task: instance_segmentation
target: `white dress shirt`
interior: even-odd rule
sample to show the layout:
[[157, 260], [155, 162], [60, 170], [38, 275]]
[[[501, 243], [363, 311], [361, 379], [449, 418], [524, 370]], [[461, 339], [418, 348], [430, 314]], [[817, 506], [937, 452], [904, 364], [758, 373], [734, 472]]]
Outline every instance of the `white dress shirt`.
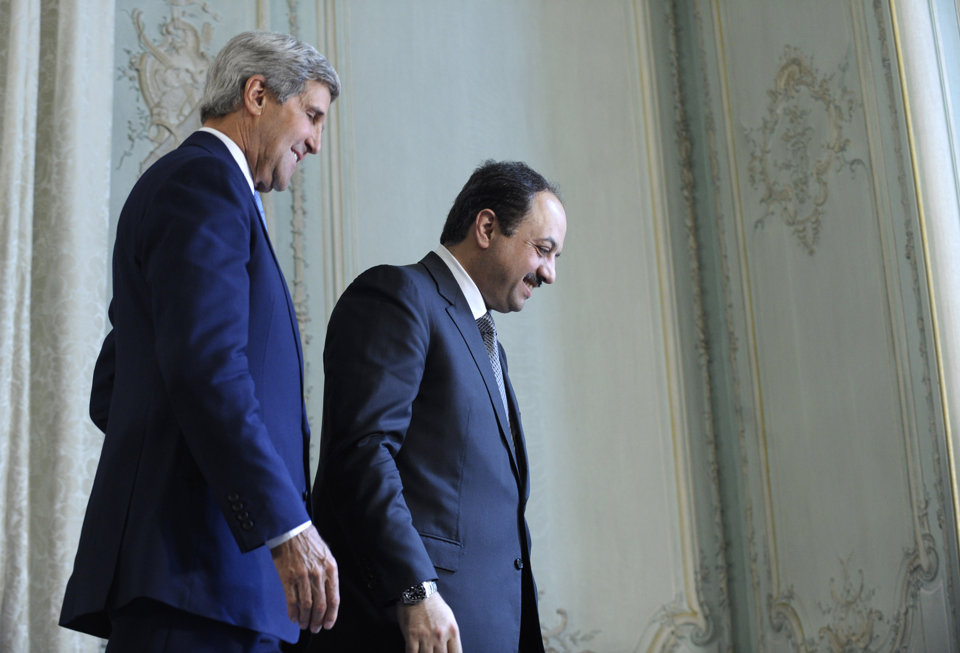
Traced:
[[468, 303], [475, 320], [487, 312], [486, 304], [476, 284], [456, 258], [443, 244], [433, 250], [444, 262], [452, 273]]

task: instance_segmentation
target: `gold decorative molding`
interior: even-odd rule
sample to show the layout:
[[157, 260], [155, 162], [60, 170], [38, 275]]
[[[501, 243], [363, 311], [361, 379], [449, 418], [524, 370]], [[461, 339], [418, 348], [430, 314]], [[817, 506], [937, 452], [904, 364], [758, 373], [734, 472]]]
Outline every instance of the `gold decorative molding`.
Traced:
[[[764, 205], [765, 215], [754, 222], [756, 228], [762, 228], [767, 218], [778, 215], [811, 256], [819, 240], [825, 205], [829, 196], [828, 172], [848, 168], [853, 172], [856, 164], [863, 161], [846, 159], [849, 140], [844, 134], [844, 126], [851, 121], [856, 104], [852, 92], [842, 85], [834, 88], [834, 76], [821, 76], [813, 66], [812, 57], [804, 58], [798, 48], [786, 46], [773, 86], [767, 93], [769, 101], [766, 114], [759, 128], [748, 130], [746, 136], [752, 148], [749, 167], [750, 180], [754, 187], [762, 191], [760, 203]], [[841, 80], [848, 66], [845, 62], [839, 69]]]
[[[854, 604], [866, 611], [858, 628], [851, 627], [838, 617], [836, 610], [826, 613], [834, 618], [831, 623], [819, 629], [818, 634], [826, 650], [900, 650], [909, 641], [916, 612], [920, 587], [936, 578], [939, 568], [939, 559], [929, 525], [926, 492], [923, 482], [919, 448], [920, 426], [916, 418], [917, 408], [905, 398], [914, 396], [909, 370], [912, 353], [902, 335], [894, 340], [894, 354], [898, 362], [897, 382], [901, 399], [901, 423], [906, 455], [905, 468], [910, 501], [914, 543], [904, 554], [898, 575], [898, 589], [892, 618], [884, 618], [883, 612], [868, 605], [869, 597], [859, 596]], [[873, 5], [890, 115], [903, 220], [903, 251], [897, 257], [907, 260], [919, 341], [916, 353], [923, 371], [924, 400], [931, 420], [936, 419], [932, 406], [932, 391], [923, 305], [923, 291], [920, 283], [913, 221], [916, 215], [909, 198], [913, 196], [906, 171], [897, 94], [898, 85], [894, 75], [882, 5], [875, 1]], [[776, 631], [784, 633], [790, 641], [799, 643], [801, 650], [822, 650], [815, 639], [804, 639], [804, 631], [799, 619], [782, 619], [781, 614], [795, 614], [792, 588], [779, 589], [776, 580], [773, 584], [776, 595], [771, 598], [771, 623]], [[866, 42], [865, 26], [856, 17], [857, 8], [851, 6], [857, 31], [854, 36], [860, 59], [869, 61], [869, 48]], [[894, 290], [899, 282], [896, 273], [892, 273], [888, 288], [894, 306], [900, 306], [900, 310], [892, 309], [892, 315], [901, 315], [906, 307], [899, 304], [899, 290]], [[891, 316], [891, 330], [901, 334], [903, 327]], [[858, 649], [852, 642], [868, 639], [870, 645]], [[935, 435], [935, 424], [928, 420], [927, 433]], [[883, 184], [883, 179], [874, 178], [874, 185]], [[831, 579], [831, 591], [835, 590], [835, 581]], [[771, 564], [771, 574], [776, 563], [775, 558]], [[883, 227], [880, 240], [885, 240]]]
[[[931, 581], [936, 574], [936, 565], [931, 571], [919, 568], [919, 556], [914, 552], [906, 552], [902, 564], [899, 604], [893, 618], [885, 617], [883, 612], [870, 604], [877, 590], [867, 588], [862, 569], [851, 574], [850, 565], [851, 556], [841, 561], [842, 581], [832, 576], [829, 589], [830, 601], [826, 603], [818, 602], [817, 606], [828, 622], [819, 629], [817, 638], [805, 636], [802, 622], [795, 608], [797, 598], [792, 588], [787, 588], [778, 597], [769, 599], [770, 619], [773, 630], [784, 635], [799, 653], [826, 651], [832, 653], [845, 653], [875, 651], [902, 651], [908, 645], [914, 617], [918, 609], [917, 601], [920, 583]], [[931, 538], [925, 538], [928, 556], [936, 559], [937, 555]]]
[[136, 84], [147, 110], [139, 110], [139, 121], [129, 124], [128, 137], [129, 144], [125, 156], [130, 154], [135, 144], [145, 137], [153, 144], [152, 150], [140, 163], [140, 173], [166, 153], [172, 150], [200, 125], [198, 108], [207, 70], [211, 62], [209, 48], [213, 30], [211, 22], [203, 22], [198, 29], [190, 22], [211, 19], [218, 22], [219, 16], [211, 11], [207, 4], [191, 0], [166, 0], [171, 16], [158, 25], [161, 40], [155, 41], [148, 36], [141, 9], [132, 10], [131, 16], [142, 51], [138, 53], [131, 53], [127, 67], [120, 72]]
[[[936, 423], [935, 396], [930, 370], [934, 368], [929, 356], [930, 348], [927, 338], [927, 323], [924, 296], [925, 283], [920, 271], [914, 222], [917, 217], [916, 193], [912, 184], [913, 176], [907, 173], [908, 155], [904, 152], [903, 144], [907, 141], [901, 131], [901, 120], [898, 92], [902, 100], [902, 88], [894, 73], [889, 40], [884, 19], [883, 6], [879, 0], [874, 0], [873, 8], [880, 41], [884, 78], [888, 99], [888, 108], [892, 115], [891, 128], [894, 134], [895, 151], [905, 239], [903, 257], [907, 261], [915, 305], [917, 333], [919, 340], [916, 353], [924, 371], [921, 377], [928, 418], [926, 426], [934, 447], [936, 497], [939, 511], [943, 512], [943, 480], [940, 475], [941, 466], [939, 449], [936, 445], [938, 428]], [[917, 450], [917, 437], [920, 426], [911, 414], [910, 429], [906, 432], [909, 439], [907, 448], [908, 460], [907, 470], [913, 493], [915, 540], [916, 547], [906, 555], [908, 559], [915, 558], [915, 563], [906, 565], [912, 582], [926, 582], [936, 577], [939, 565], [929, 528], [927, 502]], [[903, 378], [900, 383], [910, 384], [909, 378]], [[895, 18], [891, 9], [888, 14], [892, 22]], [[908, 396], [912, 395], [912, 387], [910, 392], [903, 392]]]
[[850, 557], [840, 561], [843, 575], [842, 581], [839, 585], [833, 577], [830, 581], [830, 593], [833, 604], [820, 606], [821, 611], [830, 621], [829, 625], [822, 627], [819, 632], [820, 638], [824, 640], [832, 653], [845, 653], [849, 651], [860, 651], [875, 650], [872, 646], [876, 637], [873, 625], [884, 620], [881, 611], [871, 607], [869, 602], [876, 590], [865, 590], [863, 569], [856, 570], [856, 580], [851, 575], [849, 567]]
[[[673, 341], [678, 335], [665, 328], [665, 365], [670, 383], [671, 434], [674, 442], [674, 464], [676, 477], [683, 587], [672, 602], [662, 606], [649, 622], [655, 631], [648, 640], [647, 651], [672, 651], [682, 639], [700, 647], [715, 642], [720, 631], [706, 597], [706, 579], [712, 579], [721, 603], [726, 601], [727, 593], [716, 448], [709, 377], [709, 357], [700, 270], [699, 242], [696, 234], [695, 181], [691, 158], [693, 148], [681, 79], [679, 47], [677, 41], [676, 2], [669, 2], [664, 9], [663, 18], [668, 36], [674, 116], [673, 124], [678, 146], [685, 233], [697, 335], [697, 362], [703, 394], [702, 401], [694, 407], [685, 405], [691, 393], [684, 388], [684, 374], [679, 364], [679, 356], [672, 358], [679, 345]], [[662, 176], [656, 173], [665, 166], [661, 140], [656, 135], [660, 120], [655, 102], [654, 56], [642, 47], [653, 42], [648, 32], [654, 24], [649, 3], [635, 0], [633, 9], [637, 39], [648, 153], [655, 217], [662, 316], [677, 315], [675, 272], [677, 266], [673, 263], [670, 231], [663, 219], [668, 209], [661, 205], [669, 195]], [[696, 515], [697, 489], [694, 483], [690, 417], [695, 414], [703, 418], [699, 425], [706, 439], [696, 443], [705, 452], [710, 473], [710, 507], [713, 515], [712, 534], [718, 544], [717, 559], [710, 562], [701, 542]]]
[[[600, 631], [596, 629], [586, 632], [578, 630], [569, 630], [569, 618], [568, 611], [562, 608], [557, 608], [555, 612], [559, 617], [559, 623], [555, 626], [548, 629], [541, 620], [541, 633], [546, 653], [596, 653], [589, 649], [581, 648], [582, 644], [591, 641]], [[543, 591], [537, 593], [542, 596]]]
[[[903, 58], [895, 0], [888, 0], [886, 7], [890, 17], [893, 49], [899, 78], [894, 79], [890, 45], [883, 25], [881, 0], [874, 0], [873, 8], [881, 35], [884, 75], [891, 110], [898, 119], [893, 122], [896, 139], [898, 174], [907, 239], [905, 250], [911, 273], [919, 338], [918, 354], [923, 365], [922, 383], [924, 388], [928, 418], [927, 429], [931, 437], [937, 524], [943, 533], [947, 521], [947, 512], [955, 506], [945, 495], [955, 489], [952, 465], [946, 481], [943, 476], [943, 461], [940, 445], [942, 434], [950, 436], [946, 414], [938, 411], [947, 409], [941, 394], [944, 388], [934, 386], [943, 382], [940, 373], [939, 340], [936, 334], [937, 325], [935, 305], [930, 294], [925, 302], [924, 290], [930, 291], [924, 228], [924, 212], [915, 153], [915, 144], [907, 92], [904, 79]], [[902, 614], [907, 634], [916, 608], [916, 596], [920, 585], [932, 582], [940, 571], [939, 558], [934, 538], [930, 532], [927, 513], [927, 492], [922, 480], [918, 479], [917, 511], [916, 522], [923, 528], [917, 530], [916, 548], [904, 554], [905, 578], [902, 594], [904, 604], [908, 601], [913, 609]], [[953, 572], [945, 575], [950, 612], [955, 615], [959, 614], [954, 599], [957, 591]], [[897, 93], [903, 103], [903, 121], [907, 132], [902, 136]], [[916, 216], [920, 231], [919, 240], [909, 219]], [[952, 463], [952, 453], [947, 443], [947, 460]], [[941, 544], [947, 547], [946, 536]], [[909, 151], [903, 152], [905, 142]], [[911, 164], [907, 173], [907, 160]]]
[[[920, 249], [923, 254], [927, 296], [929, 300], [931, 336], [937, 372], [936, 377], [940, 390], [939, 404], [946, 450], [945, 454], [948, 471], [946, 482], [941, 478], [940, 449], [935, 443], [934, 452], [937, 474], [936, 486], [941, 504], [950, 504], [952, 508], [952, 547], [955, 553], [960, 552], [960, 533], [957, 529], [960, 522], [960, 487], [958, 483], [958, 459], [954, 446], [953, 421], [943, 358], [941, 325], [934, 290], [933, 271], [929, 256], [930, 248], [927, 227], [927, 216], [920, 175], [915, 128], [916, 121], [911, 109], [899, 22], [902, 13], [897, 10], [897, 0], [888, 0], [895, 48], [900, 76], [900, 88], [903, 99], [905, 123], [917, 201], [916, 206], [920, 228]], [[959, 614], [955, 602], [954, 574], [948, 573], [946, 577], [952, 613]], [[948, 522], [946, 505], [942, 505], [938, 512], [938, 520], [942, 530]], [[952, 27], [960, 29], [960, 0], [953, 0], [956, 24]], [[944, 496], [947, 490], [952, 494], [952, 501], [948, 501]], [[952, 567], [956, 568], [956, 562], [960, 559], [954, 554]]]
[[776, 598], [770, 597], [768, 601], [771, 626], [774, 632], [781, 633], [792, 643], [798, 653], [807, 653], [809, 649], [806, 644], [802, 622], [793, 605], [796, 598], [792, 588], [789, 588]]
[[[901, 336], [894, 343], [900, 393], [912, 533], [900, 564], [892, 610], [886, 614], [873, 605], [874, 595], [864, 580], [844, 566], [842, 580], [832, 579], [827, 592], [834, 603], [818, 605], [827, 618], [812, 638], [805, 633], [800, 600], [791, 586], [782, 586], [778, 566], [777, 536], [772, 501], [762, 394], [755, 381], [759, 378], [756, 323], [753, 317], [749, 273], [735, 280], [728, 274], [721, 274], [725, 305], [733, 306], [738, 290], [744, 292], [746, 348], [738, 354], [736, 324], [728, 320], [730, 362], [734, 380], [741, 365], [749, 366], [755, 378], [752, 382], [759, 447], [756, 460], [742, 453], [741, 468], [745, 479], [755, 475], [762, 485], [763, 507], [756, 510], [748, 503], [744, 509], [749, 544], [749, 566], [755, 597], [768, 590], [766, 602], [758, 602], [758, 614], [765, 613], [773, 632], [782, 634], [796, 651], [903, 650], [911, 640], [913, 624], [919, 610], [919, 591], [938, 577], [940, 564], [935, 540], [930, 530], [919, 438], [923, 430], [935, 438], [937, 430], [930, 356], [914, 224], [916, 207], [911, 205], [910, 175], [906, 169], [897, 88], [881, 0], [863, 5], [852, 3], [850, 12], [873, 10], [883, 66], [883, 76], [887, 98], [894, 148], [901, 204], [887, 219], [902, 214], [903, 243], [889, 245], [888, 261], [904, 261], [900, 274], [892, 262], [886, 271], [888, 285], [893, 284], [891, 311], [899, 298], [899, 282], [915, 303], [905, 319], [916, 319], [917, 339], [908, 341], [899, 323], [890, 327]], [[782, 207], [795, 199], [790, 187], [797, 166], [776, 167], [769, 146], [780, 134], [767, 123], [747, 135], [754, 148], [750, 171], [755, 188], [762, 187], [769, 211], [760, 221], [778, 213], [811, 255], [817, 245], [822, 208], [829, 194], [830, 170], [853, 169], [861, 160], [849, 160], [843, 131], [852, 120], [853, 96], [845, 87], [820, 74], [796, 49], [787, 48], [770, 95], [770, 106], [793, 99], [806, 102], [793, 112], [807, 110], [821, 119], [829, 138], [816, 157], [807, 157], [807, 205], [792, 210], [798, 224], [789, 223], [790, 212]], [[742, 415], [749, 410], [749, 388], [746, 395], [736, 391], [741, 451], [747, 446]], [[940, 459], [935, 440], [933, 454], [937, 509], [944, 511]], [[734, 151], [730, 90], [724, 78], [722, 85], [730, 152]], [[862, 63], [870, 58], [866, 27], [857, 24], [857, 53]], [[735, 161], [730, 159], [735, 215], [748, 215], [739, 196]], [[715, 0], [718, 57], [725, 69], [719, 0]], [[723, 248], [723, 226], [718, 193], [717, 200], [718, 240], [721, 245], [721, 267], [727, 263], [728, 254]], [[714, 150], [721, 137], [710, 133], [707, 138], [712, 169], [718, 159]], [[739, 253], [745, 270], [749, 270], [745, 237], [740, 231]], [[771, 644], [761, 629], [754, 645], [763, 651]], [[800, 127], [792, 137], [804, 146], [803, 119], [796, 121]], [[910, 369], [917, 369], [923, 391], [915, 391]], [[873, 184], [884, 184], [887, 177], [873, 171]], [[770, 172], [765, 181], [757, 163], [765, 163]], [[929, 418], [918, 425], [918, 410]], [[867, 85], [874, 78], [861, 71]], [[779, 183], [772, 170], [785, 175]], [[785, 91], [792, 88], [795, 96], [790, 98]], [[839, 68], [842, 77], [847, 64]]]

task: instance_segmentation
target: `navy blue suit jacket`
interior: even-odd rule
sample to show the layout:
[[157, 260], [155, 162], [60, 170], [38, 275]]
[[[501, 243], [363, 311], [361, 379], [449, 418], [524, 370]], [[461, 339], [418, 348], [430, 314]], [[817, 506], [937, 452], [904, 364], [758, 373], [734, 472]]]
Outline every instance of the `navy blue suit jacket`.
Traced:
[[108, 612], [137, 597], [149, 597], [192, 613], [295, 641], [300, 631], [289, 619], [282, 586], [265, 541], [308, 520], [308, 429], [303, 401], [302, 356], [294, 309], [249, 186], [226, 147], [214, 135], [198, 132], [147, 170], [131, 192], [119, 219], [113, 262], [112, 330], [105, 340], [95, 369], [90, 415], [106, 436], [88, 506], [72, 576], [67, 586], [60, 624], [103, 637], [110, 635]]
[[[380, 266], [363, 273], [342, 295], [331, 316], [324, 353], [325, 381], [320, 463], [313, 496], [318, 526], [340, 564], [342, 602], [337, 625], [313, 639], [315, 651], [403, 651], [403, 641], [396, 619], [396, 601], [404, 588], [437, 577], [440, 593], [455, 613], [465, 651], [517, 651], [522, 629], [533, 635], [537, 649], [542, 651], [524, 510], [528, 494], [528, 474], [519, 413], [508, 376], [506, 382], [511, 415], [505, 411], [483, 341], [466, 300], [445, 263], [433, 252], [417, 264], [403, 267]], [[515, 454], [509, 426], [512, 418], [520, 447]]]

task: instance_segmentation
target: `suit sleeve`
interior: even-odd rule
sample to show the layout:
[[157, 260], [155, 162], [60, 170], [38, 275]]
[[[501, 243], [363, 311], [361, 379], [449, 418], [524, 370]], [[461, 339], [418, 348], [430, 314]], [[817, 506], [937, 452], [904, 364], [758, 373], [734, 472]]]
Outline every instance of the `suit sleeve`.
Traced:
[[430, 343], [428, 319], [415, 285], [399, 268], [379, 267], [360, 276], [343, 295], [331, 316], [324, 353], [325, 375], [324, 416], [319, 475], [329, 509], [335, 513], [362, 572], [380, 604], [396, 600], [403, 589], [421, 581], [437, 577], [434, 566], [417, 531], [404, 498], [402, 482], [395, 459], [400, 454], [424, 371]]
[[[271, 438], [302, 438], [302, 433], [269, 434], [262, 420], [246, 355], [249, 333], [251, 228], [258, 216], [247, 184], [227, 162], [211, 158], [179, 170], [161, 187], [144, 215], [137, 238], [137, 256], [145, 279], [161, 377], [186, 445], [242, 550], [250, 550], [308, 520], [303, 500]], [[233, 518], [238, 501], [251, 518], [244, 522]]]

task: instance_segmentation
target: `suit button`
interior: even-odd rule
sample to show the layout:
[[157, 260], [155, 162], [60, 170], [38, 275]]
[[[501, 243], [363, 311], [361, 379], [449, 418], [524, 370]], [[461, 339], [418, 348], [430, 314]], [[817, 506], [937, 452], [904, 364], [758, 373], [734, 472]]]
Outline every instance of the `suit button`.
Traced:
[[242, 501], [238, 501], [233, 503], [231, 507], [234, 512], [240, 512], [245, 507], [243, 502]]
[[514, 561], [514, 565], [517, 570], [522, 570], [524, 565], [523, 562], [524, 561], [520, 558], [516, 558]]
[[247, 520], [241, 524], [241, 528], [246, 531], [248, 531], [252, 530], [254, 526], [254, 522], [251, 520]]
[[237, 502], [240, 498], [239, 494], [235, 492], [232, 492], [227, 495], [227, 499], [230, 503]]

